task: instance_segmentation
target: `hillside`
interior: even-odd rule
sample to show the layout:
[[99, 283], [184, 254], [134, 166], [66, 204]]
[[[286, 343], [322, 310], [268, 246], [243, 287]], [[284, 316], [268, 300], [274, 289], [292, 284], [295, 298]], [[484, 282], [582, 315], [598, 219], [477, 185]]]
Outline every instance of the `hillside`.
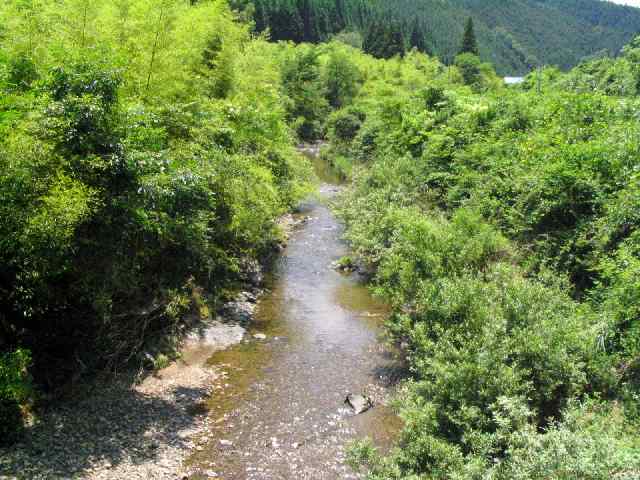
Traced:
[[[640, 10], [597, 0], [512, 0], [507, 2], [500, 0], [451, 0], [445, 3], [438, 0], [403, 0], [396, 3], [395, 7], [399, 15], [414, 16], [419, 12], [418, 17], [424, 19], [427, 31], [432, 32], [435, 51], [446, 59], [455, 54], [462, 31], [465, 16], [473, 16], [476, 25], [483, 58], [492, 62], [501, 73], [524, 72], [532, 65], [549, 64], [566, 68], [579, 63], [581, 59], [605, 51], [613, 55], [640, 30]], [[441, 10], [435, 15], [429, 12]]]
[[345, 28], [365, 32], [376, 19], [395, 24], [402, 30], [408, 43], [415, 25], [419, 24], [429, 50], [436, 54], [446, 62], [450, 62], [458, 49], [464, 23], [468, 17], [473, 17], [481, 46], [481, 56], [494, 64], [498, 72], [504, 74], [523, 74], [538, 64], [555, 65], [566, 68], [576, 65], [584, 58], [604, 53], [615, 54], [640, 30], [640, 9], [618, 5], [598, 0], [400, 0], [393, 1], [334, 0], [254, 0], [256, 27], [259, 32], [269, 27], [271, 36], [274, 40], [314, 41], [323, 40]]

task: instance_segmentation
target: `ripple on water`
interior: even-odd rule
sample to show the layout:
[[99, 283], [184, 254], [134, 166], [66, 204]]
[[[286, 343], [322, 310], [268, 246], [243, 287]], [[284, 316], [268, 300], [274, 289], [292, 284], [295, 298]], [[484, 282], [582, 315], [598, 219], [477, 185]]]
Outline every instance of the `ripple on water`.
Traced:
[[[344, 463], [344, 446], [355, 437], [370, 436], [379, 446], [388, 447], [401, 425], [389, 407], [378, 405], [360, 416], [353, 416], [343, 403], [347, 393], [385, 388], [389, 382], [385, 372], [394, 368], [395, 361], [381, 346], [379, 338], [381, 324], [388, 312], [386, 305], [373, 298], [366, 287], [354, 275], [345, 276], [330, 268], [331, 263], [348, 252], [340, 237], [342, 228], [320, 198], [306, 203], [305, 214], [313, 218], [293, 233], [271, 279], [268, 293], [259, 301], [254, 322], [247, 337], [257, 332], [266, 334], [266, 340], [245, 342], [230, 349], [214, 353], [208, 362], [223, 367], [226, 374], [209, 400], [211, 426], [206, 447], [193, 455], [189, 463], [201, 472], [227, 479], [332, 479], [357, 478]], [[316, 161], [316, 168], [324, 179], [337, 180]], [[320, 191], [333, 192], [332, 187]]]

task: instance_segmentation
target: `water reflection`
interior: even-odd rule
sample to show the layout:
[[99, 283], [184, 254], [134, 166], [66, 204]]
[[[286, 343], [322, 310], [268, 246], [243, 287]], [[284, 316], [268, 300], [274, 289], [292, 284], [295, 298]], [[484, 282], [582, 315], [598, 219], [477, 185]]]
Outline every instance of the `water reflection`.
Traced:
[[[389, 409], [379, 406], [355, 418], [343, 404], [346, 393], [363, 391], [381, 383], [380, 374], [393, 367], [394, 361], [379, 343], [380, 327], [387, 313], [387, 306], [373, 298], [356, 276], [345, 276], [333, 270], [330, 265], [348, 251], [341, 239], [341, 227], [322, 201], [311, 201], [305, 205], [308, 220], [290, 239], [289, 245], [277, 263], [266, 295], [259, 301], [255, 322], [249, 333], [261, 332], [267, 335], [267, 341], [251, 341], [212, 355], [210, 363], [225, 366], [226, 374], [209, 402], [213, 420], [211, 445], [191, 458], [191, 464], [214, 471], [224, 479], [277, 479], [302, 478], [325, 479], [357, 478], [344, 464], [344, 445], [357, 436], [368, 435], [386, 447], [399, 427], [397, 418]], [[316, 172], [325, 181], [338, 181], [314, 156]]]

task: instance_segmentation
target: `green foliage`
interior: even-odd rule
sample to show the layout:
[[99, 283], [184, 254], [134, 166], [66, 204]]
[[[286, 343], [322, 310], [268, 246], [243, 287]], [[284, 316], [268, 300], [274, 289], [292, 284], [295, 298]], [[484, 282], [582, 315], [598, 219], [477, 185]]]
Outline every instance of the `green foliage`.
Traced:
[[468, 53], [477, 56], [479, 55], [479, 50], [474, 30], [473, 19], [469, 17], [465, 25], [461, 46], [458, 54], [463, 54]]
[[570, 82], [593, 66], [590, 62], [565, 75], [552, 68], [540, 71], [540, 92], [533, 74], [521, 89], [504, 89], [477, 56], [459, 55], [455, 67], [430, 69], [419, 56], [386, 61], [382, 70], [369, 63], [361, 93], [350, 106], [334, 113], [329, 122], [330, 151], [342, 162], [350, 158], [353, 183], [337, 209], [347, 226], [346, 235], [358, 257], [373, 274], [373, 288], [394, 307], [386, 329], [404, 350], [412, 375], [395, 403], [405, 424], [397, 449], [381, 457], [369, 443], [356, 444], [350, 459], [373, 479], [458, 478], [607, 478], [637, 474], [639, 433], [637, 429], [639, 389], [638, 276], [640, 248], [637, 175], [640, 132], [635, 122], [636, 99], [628, 95], [629, 69], [611, 69], [610, 90], [571, 87]]
[[299, 137], [303, 140], [313, 140], [321, 136], [322, 128], [322, 121], [328, 110], [324, 84], [321, 80], [320, 64], [318, 58], [319, 54], [313, 46], [303, 45], [293, 50], [288, 54], [283, 63], [282, 78], [284, 90], [289, 98], [288, 115], [289, 121], [294, 124]]
[[[293, 148], [294, 137], [286, 120], [289, 103], [281, 76], [285, 56], [298, 54], [291, 46], [280, 47], [249, 37], [248, 26], [237, 21], [225, 2], [146, 1], [88, 2], [45, 0], [34, 5], [2, 4], [3, 29], [0, 119], [0, 271], [0, 398], [4, 427], [16, 431], [29, 391], [17, 390], [26, 384], [27, 349], [34, 358], [29, 367], [37, 388], [58, 390], [74, 370], [90, 371], [142, 359], [145, 346], [154, 337], [173, 337], [192, 303], [194, 287], [213, 297], [243, 280], [242, 264], [263, 257], [280, 237], [275, 220], [310, 190], [310, 166]], [[309, 66], [302, 61], [302, 70], [308, 67], [317, 88], [311, 114], [319, 132], [326, 103], [320, 63], [311, 55]], [[305, 79], [285, 84], [298, 86], [304, 111]], [[0, 436], [10, 441], [15, 436], [4, 429]], [[351, 93], [347, 86], [339, 93], [345, 97]], [[194, 308], [205, 311], [203, 299]]]
[[[498, 480], [519, 479], [543, 479], [558, 478], [576, 480], [586, 478], [600, 480], [612, 478], [635, 478], [640, 464], [637, 447], [638, 432], [627, 424], [619, 409], [594, 402], [574, 403], [566, 410], [565, 419], [562, 423], [554, 423], [541, 432], [526, 423], [530, 413], [520, 400], [503, 397], [494, 405], [493, 416], [497, 426], [494, 438], [500, 442], [505, 453], [503, 458], [495, 457], [489, 461], [483, 460], [474, 453], [464, 456], [460, 452], [450, 448], [443, 442], [420, 440], [425, 458], [438, 459], [438, 463], [427, 473], [417, 477], [421, 469], [415, 469], [413, 474], [405, 475], [401, 467], [388, 459], [381, 459], [370, 443], [360, 441], [349, 452], [349, 462], [356, 467], [366, 466], [369, 478], [373, 480], [412, 478], [456, 478], [468, 480], [476, 478], [489, 478]], [[394, 453], [403, 463], [410, 454], [398, 450]], [[408, 421], [418, 423], [422, 421], [417, 410]]]
[[22, 430], [23, 422], [20, 405], [28, 396], [30, 392], [30, 386], [27, 371], [31, 360], [29, 352], [23, 349], [19, 349], [15, 351], [0, 354], [0, 445], [10, 444], [17, 439]]
[[416, 49], [417, 51], [429, 54], [432, 54], [432, 50], [427, 41], [427, 36], [424, 27], [420, 22], [416, 20], [411, 31], [409, 39], [409, 46]]
[[[367, 466], [369, 478], [608, 478], [638, 469], [640, 373], [638, 164], [640, 129], [637, 124], [639, 41], [631, 43], [619, 57], [587, 60], [567, 75], [549, 67], [529, 76], [522, 87], [506, 89], [484, 58], [497, 58], [501, 70], [522, 71], [542, 59], [565, 67], [600, 47], [617, 48], [640, 21], [634, 10], [589, 0], [518, 0], [516, 8], [503, 2], [422, 1], [376, 2], [319, 0], [235, 1], [233, 7], [255, 16], [255, 30], [270, 31], [271, 39], [316, 42], [338, 32], [338, 41], [319, 46], [268, 43], [265, 35], [254, 38], [224, 1], [138, 0], [90, 2], [44, 0], [36, 4], [7, 2], [0, 8], [4, 41], [1, 48], [0, 160], [0, 410], [3, 439], [15, 439], [30, 392], [28, 367], [39, 387], [55, 389], [77, 363], [90, 368], [110, 367], [139, 357], [151, 335], [173, 334], [187, 311], [208, 312], [206, 298], [242, 281], [242, 265], [262, 257], [280, 237], [275, 220], [309, 191], [310, 167], [293, 149], [294, 140], [330, 139], [329, 161], [353, 181], [338, 207], [356, 256], [340, 261], [342, 267], [364, 264], [373, 274], [373, 287], [393, 305], [387, 331], [404, 348], [412, 374], [397, 403], [405, 424], [399, 448], [382, 458], [366, 443], [355, 449], [354, 458]], [[466, 18], [473, 16], [480, 47], [478, 57], [469, 25], [465, 50], [449, 68], [421, 53], [431, 47], [451, 61]], [[156, 368], [168, 362], [166, 353], [154, 351]], [[545, 40], [532, 39], [525, 23]]]
[[7, 82], [10, 88], [15, 90], [24, 91], [30, 89], [35, 81], [38, 80], [39, 76], [35, 64], [32, 59], [25, 55], [21, 54], [11, 58], [7, 70]]
[[[391, 2], [380, 0], [310, 0], [306, 1], [286, 0], [257, 0], [254, 18], [258, 32], [269, 30], [272, 40], [323, 41], [345, 30], [358, 32], [364, 37], [370, 36], [368, 44], [376, 44], [376, 39], [371, 27], [379, 21], [400, 26], [395, 30], [413, 47], [427, 53], [431, 51], [449, 65], [459, 53], [466, 23], [472, 17], [479, 46], [479, 54], [483, 61], [490, 61], [501, 75], [525, 75], [534, 67], [541, 65], [554, 65], [564, 69], [575, 65], [601, 51], [614, 55], [640, 31], [640, 12], [634, 8], [598, 0], [517, 0], [510, 2], [499, 0], [472, 1], [466, 0], [398, 0]], [[384, 36], [384, 32], [376, 28], [378, 37]], [[378, 55], [373, 49], [367, 49], [372, 53]]]
[[62, 67], [54, 69], [45, 82], [45, 89], [49, 94], [51, 99], [46, 106], [42, 123], [43, 136], [55, 143], [61, 154], [87, 156], [92, 154], [101, 155], [115, 154], [119, 141], [117, 128], [118, 104], [117, 92], [121, 81], [116, 72], [112, 70], [104, 70], [99, 66], [88, 64], [76, 64], [66, 69]]
[[329, 137], [334, 143], [347, 142], [353, 141], [357, 135], [365, 119], [365, 116], [363, 112], [356, 109], [351, 109], [347, 108], [336, 112], [331, 115], [327, 123], [328, 125]]
[[362, 49], [367, 53], [377, 58], [389, 59], [397, 55], [402, 57], [405, 52], [405, 42], [404, 35], [399, 25], [385, 20], [378, 19], [374, 21], [368, 26], [364, 36]]
[[479, 57], [471, 53], [462, 53], [456, 57], [455, 64], [460, 71], [465, 84], [472, 87], [479, 86], [480, 82], [480, 67], [481, 63]]
[[637, 446], [638, 432], [625, 423], [623, 413], [614, 407], [592, 403], [574, 405], [566, 411], [564, 422], [555, 423], [542, 434], [528, 428], [518, 431], [509, 438], [508, 456], [492, 469], [493, 479], [545, 479], [552, 478], [581, 479], [587, 478], [604, 480], [612, 477], [631, 478], [637, 475], [640, 462]]
[[327, 100], [332, 108], [337, 109], [345, 106], [351, 102], [356, 95], [358, 91], [360, 79], [360, 73], [357, 67], [349, 58], [349, 52], [338, 48], [337, 46], [333, 46], [329, 53], [328, 59], [324, 69], [324, 82], [326, 86], [326, 92]]

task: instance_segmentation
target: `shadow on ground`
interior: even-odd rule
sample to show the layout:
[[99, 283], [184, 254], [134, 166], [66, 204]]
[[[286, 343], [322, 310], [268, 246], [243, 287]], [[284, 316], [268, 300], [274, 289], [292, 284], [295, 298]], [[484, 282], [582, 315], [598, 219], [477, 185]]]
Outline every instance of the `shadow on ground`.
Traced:
[[[85, 477], [95, 467], [111, 469], [126, 461], [133, 465], [157, 459], [162, 446], [171, 445], [179, 448], [190, 447], [187, 433], [198, 420], [197, 403], [208, 396], [208, 389], [177, 387], [155, 392], [144, 392], [131, 387], [131, 381], [120, 380], [108, 382], [60, 402], [42, 415], [43, 421], [29, 428], [23, 440], [9, 449], [0, 449], [0, 478], [15, 477], [22, 479]], [[167, 469], [175, 470], [176, 465], [167, 465]]]

